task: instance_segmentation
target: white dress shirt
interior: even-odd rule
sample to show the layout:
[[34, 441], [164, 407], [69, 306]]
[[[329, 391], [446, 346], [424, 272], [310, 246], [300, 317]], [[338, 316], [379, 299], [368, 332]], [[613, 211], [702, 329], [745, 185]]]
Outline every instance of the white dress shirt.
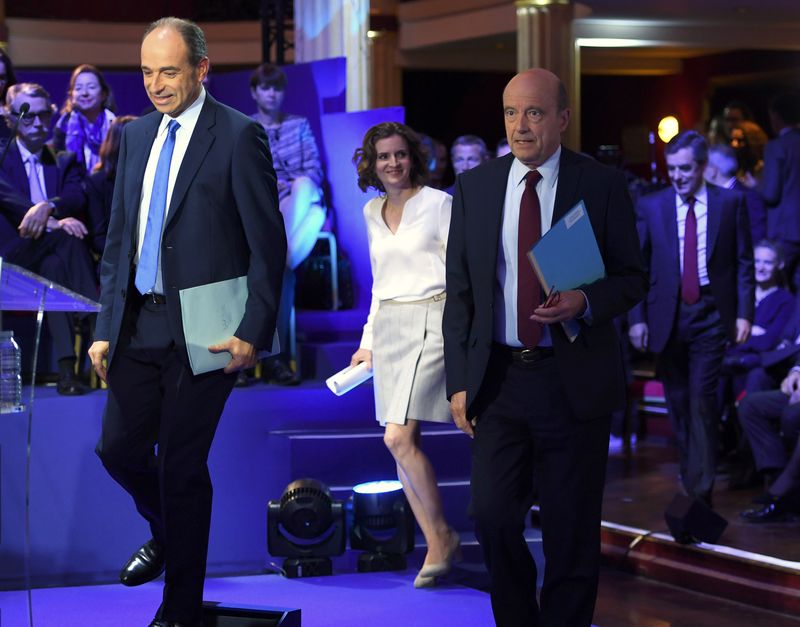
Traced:
[[419, 192], [405, 202], [400, 223], [395, 233], [391, 232], [383, 217], [384, 196], [380, 196], [367, 202], [364, 209], [373, 279], [371, 308], [363, 330], [360, 348], [372, 350], [372, 325], [381, 300], [413, 301], [426, 299], [445, 292], [445, 259], [451, 212], [452, 197], [443, 191], [428, 187], [422, 187]]
[[41, 161], [42, 155], [42, 149], [37, 153], [32, 153], [26, 148], [22, 142], [17, 141], [17, 146], [19, 150], [22, 161], [23, 161], [28, 178], [30, 181], [31, 156], [35, 155], [37, 159], [36, 167], [37, 171], [37, 176], [39, 180], [41, 189], [46, 197], [49, 197], [45, 182], [43, 166]]
[[[164, 114], [158, 128], [157, 135], [152, 145], [143, 180], [139, 211], [137, 250], [135, 260], [138, 264], [147, 224], [147, 220], [154, 181], [159, 157], [167, 136], [167, 129], [169, 122], [175, 119], [181, 127], [176, 131], [174, 148], [170, 164], [166, 205], [162, 229], [166, 226], [170, 204], [175, 182], [205, 99], [205, 90], [201, 87], [200, 95], [188, 108], [175, 118]], [[159, 254], [157, 277], [155, 286], [153, 291], [158, 294], [164, 294], [161, 265], [161, 259]]]
[[[522, 347], [518, 334], [517, 314], [518, 258], [518, 239], [520, 204], [525, 187], [525, 177], [531, 170], [515, 157], [509, 173], [505, 197], [501, 230], [501, 240], [498, 247], [494, 303], [494, 340], [498, 343], [516, 347]], [[536, 186], [541, 212], [541, 236], [551, 228], [558, 180], [561, 149], [560, 145], [555, 153], [536, 169], [542, 176]], [[540, 346], [548, 346], [552, 344], [548, 325], [543, 325]]]
[[[697, 224], [698, 272], [701, 286], [709, 285], [706, 256], [707, 247], [708, 197], [706, 185], [704, 181], [694, 195], [695, 201], [694, 210]], [[688, 204], [676, 193], [677, 222], [679, 246], [679, 260], [681, 275], [683, 275], [685, 231], [686, 218], [688, 211]]]

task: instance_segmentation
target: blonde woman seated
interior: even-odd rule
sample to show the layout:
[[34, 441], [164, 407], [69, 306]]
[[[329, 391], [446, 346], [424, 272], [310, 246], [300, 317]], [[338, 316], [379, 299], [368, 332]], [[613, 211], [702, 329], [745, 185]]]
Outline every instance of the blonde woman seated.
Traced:
[[357, 166], [359, 187], [364, 191], [371, 187], [382, 193], [364, 206], [373, 277], [372, 302], [359, 349], [352, 357], [351, 364], [366, 362], [374, 371], [376, 418], [385, 428], [384, 441], [396, 461], [398, 476], [427, 543], [427, 556], [414, 582], [415, 587], [429, 587], [449, 571], [460, 553], [459, 536], [444, 520], [441, 500], [432, 465], [420, 447], [420, 421], [451, 422], [446, 394], [442, 330], [442, 320], [445, 298], [445, 255], [452, 199], [448, 194], [424, 185], [427, 171], [426, 158], [417, 135], [408, 126], [387, 121], [369, 129], [353, 159]]

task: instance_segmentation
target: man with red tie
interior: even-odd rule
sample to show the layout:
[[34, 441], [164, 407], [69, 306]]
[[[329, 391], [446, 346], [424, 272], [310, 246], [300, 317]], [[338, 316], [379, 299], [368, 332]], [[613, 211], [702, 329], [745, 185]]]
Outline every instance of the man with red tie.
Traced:
[[743, 194], [705, 183], [703, 175], [708, 158], [708, 147], [705, 139], [696, 131], [685, 131], [673, 138], [664, 150], [671, 187], [641, 198], [637, 206], [638, 227], [645, 264], [650, 274], [650, 287], [646, 301], [631, 311], [629, 337], [638, 350], [651, 350], [659, 355], [658, 373], [664, 384], [666, 399], [678, 447], [682, 483], [688, 495], [701, 500], [710, 506], [716, 466], [716, 437], [719, 414], [717, 389], [723, 355], [728, 342], [742, 343], [748, 338], [754, 313], [754, 265], [747, 206]]
[[[542, 69], [532, 69], [514, 76], [503, 93], [505, 128], [512, 153], [462, 173], [456, 180], [446, 260], [447, 297], [443, 325], [447, 391], [456, 425], [473, 438], [471, 485], [476, 531], [491, 578], [490, 591], [495, 622], [501, 627], [557, 626], [588, 627], [592, 623], [600, 561], [600, 515], [612, 411], [624, 405], [625, 386], [619, 343], [612, 321], [645, 296], [646, 284], [635, 229], [634, 213], [623, 175], [560, 145], [570, 117], [565, 87], [556, 75]], [[543, 303], [542, 291], [525, 253], [581, 199], [591, 222], [606, 269], [606, 277], [575, 289], [561, 289], [560, 297]], [[531, 504], [533, 477], [538, 487], [546, 567], [539, 603], [536, 594], [537, 571], [523, 535], [525, 515]], [[559, 322], [577, 319], [579, 337], [570, 343]]]

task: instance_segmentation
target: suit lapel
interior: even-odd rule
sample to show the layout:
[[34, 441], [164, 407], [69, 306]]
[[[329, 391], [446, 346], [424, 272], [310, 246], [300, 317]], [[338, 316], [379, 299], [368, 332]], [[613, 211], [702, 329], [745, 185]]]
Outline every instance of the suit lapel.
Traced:
[[708, 203], [707, 212], [706, 254], [706, 263], [710, 263], [718, 237], [722, 212], [720, 206], [719, 189], [711, 185], [707, 185], [707, 199]]
[[557, 223], [579, 200], [579, 186], [581, 175], [581, 169], [576, 162], [575, 153], [563, 147], [562, 151], [559, 166], [558, 180], [551, 226]]
[[16, 186], [18, 190], [28, 201], [31, 197], [29, 180], [16, 140], [12, 140], [3, 168], [12, 184]]
[[59, 176], [57, 159], [55, 154], [50, 146], [45, 146], [42, 152], [42, 156], [41, 161], [43, 168], [45, 184], [45, 194], [48, 198], [57, 197], [60, 191], [59, 184]]
[[148, 159], [162, 118], [162, 115], [152, 115], [152, 119], [148, 119], [148, 124], [141, 133], [140, 137], [133, 141], [130, 137], [127, 151], [130, 165], [126, 164], [126, 170], [134, 174], [126, 180], [125, 200], [128, 222], [134, 226], [133, 231], [135, 235], [141, 199], [143, 181]]
[[172, 194], [165, 228], [169, 228], [180, 212], [183, 199], [190, 185], [213, 143], [216, 136], [210, 130], [215, 123], [217, 103], [207, 94], [197, 122], [179, 170]]
[[679, 256], [680, 246], [677, 223], [677, 217], [676, 194], [671, 186], [663, 195], [660, 207], [663, 231], [665, 239], [664, 241], [669, 243], [669, 247], [671, 259], [671, 265], [675, 272], [680, 276], [680, 268], [681, 268]]
[[492, 293], [495, 274], [494, 270], [500, 243], [506, 192], [509, 174], [514, 158], [510, 153], [501, 164], [492, 172], [483, 189], [483, 201], [478, 203], [476, 213], [480, 217], [476, 221], [478, 232], [486, 234], [487, 247], [480, 253], [492, 262], [484, 265], [487, 271], [485, 278], [488, 282], [487, 290]]

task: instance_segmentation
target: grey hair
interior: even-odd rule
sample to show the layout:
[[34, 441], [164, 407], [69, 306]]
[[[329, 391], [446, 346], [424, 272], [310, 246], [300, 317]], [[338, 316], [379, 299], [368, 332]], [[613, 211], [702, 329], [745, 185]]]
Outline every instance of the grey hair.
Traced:
[[170, 28], [178, 32], [189, 50], [189, 62], [192, 67], [197, 67], [202, 59], [207, 57], [207, 48], [206, 39], [203, 30], [193, 21], [181, 18], [171, 17], [163, 17], [151, 23], [146, 30], [143, 36], [143, 39], [156, 30], [162, 28]]

